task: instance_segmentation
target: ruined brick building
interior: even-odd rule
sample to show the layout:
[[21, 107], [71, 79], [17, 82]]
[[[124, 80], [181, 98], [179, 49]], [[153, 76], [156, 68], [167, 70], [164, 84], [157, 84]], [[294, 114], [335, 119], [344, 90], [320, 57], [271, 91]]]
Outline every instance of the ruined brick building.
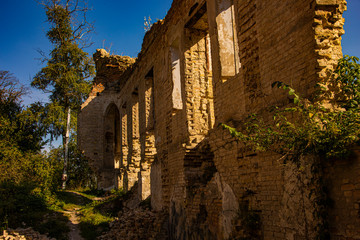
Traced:
[[[79, 120], [79, 144], [97, 171], [99, 188], [120, 187], [126, 190], [136, 186], [139, 199], [144, 199], [151, 195], [151, 205], [156, 210], [165, 209], [169, 211], [169, 233], [172, 239], [226, 239], [247, 236], [265, 239], [315, 239], [314, 227], [317, 223], [313, 215], [315, 211], [306, 184], [306, 171], [299, 177], [296, 166], [289, 164], [284, 165], [274, 153], [252, 153], [217, 125], [225, 123], [235, 126], [250, 113], [259, 112], [269, 106], [289, 102], [287, 95], [270, 85], [275, 81], [289, 83], [304, 96], [312, 94], [316, 83], [324, 79], [342, 55], [341, 42], [344, 20], [341, 15], [346, 8], [345, 0], [184, 0], [174, 0], [172, 6], [164, 20], [158, 21], [145, 36], [142, 48], [137, 59], [109, 55], [105, 50], [98, 50], [94, 55], [97, 73], [92, 93], [83, 105]], [[348, 162], [335, 162], [327, 167], [325, 172], [329, 186], [329, 193], [333, 202], [328, 218], [330, 232], [333, 239], [360, 239], [360, 162], [355, 159]], [[255, 227], [251, 225], [251, 217], [260, 223]]]

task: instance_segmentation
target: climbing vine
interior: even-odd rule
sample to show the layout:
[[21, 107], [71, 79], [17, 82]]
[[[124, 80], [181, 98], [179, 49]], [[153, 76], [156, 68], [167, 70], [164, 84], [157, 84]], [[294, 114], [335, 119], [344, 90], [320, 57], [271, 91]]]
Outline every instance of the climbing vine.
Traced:
[[319, 85], [320, 90], [315, 98], [311, 99], [302, 97], [290, 86], [281, 82], [274, 82], [272, 86], [287, 90], [289, 95], [293, 100], [293, 104], [287, 108], [275, 107], [271, 108], [271, 119], [264, 119], [255, 114], [250, 115], [246, 120], [243, 127], [240, 131], [225, 124], [220, 124], [226, 129], [228, 129], [231, 135], [243, 142], [254, 150], [267, 151], [272, 151], [281, 154], [285, 160], [290, 160], [297, 163], [302, 156], [313, 154], [326, 159], [332, 158], [345, 157], [349, 155], [353, 146], [359, 143], [360, 139], [360, 113], [359, 109], [360, 97], [360, 85], [359, 81], [360, 73], [360, 66], [357, 62], [359, 58], [346, 56], [340, 59], [337, 67], [331, 76], [328, 83]]

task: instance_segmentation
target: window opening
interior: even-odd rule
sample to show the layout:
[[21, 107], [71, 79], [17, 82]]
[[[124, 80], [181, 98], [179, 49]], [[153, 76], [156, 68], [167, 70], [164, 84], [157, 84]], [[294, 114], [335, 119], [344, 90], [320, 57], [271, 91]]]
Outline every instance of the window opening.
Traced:
[[104, 142], [105, 146], [104, 147], [104, 157], [103, 164], [104, 168], [109, 169], [119, 167], [120, 154], [121, 150], [120, 142], [120, 119], [119, 112], [115, 104], [111, 104], [108, 108], [105, 118], [105, 122], [104, 127], [105, 125]]
[[235, 20], [234, 7], [233, 0], [216, 0], [217, 10], [217, 14], [216, 19], [218, 35], [219, 49], [220, 60], [221, 68], [221, 72], [222, 80], [225, 81], [229, 78], [239, 73], [240, 65], [238, 41], [237, 37]]
[[171, 69], [173, 85], [172, 97], [173, 109], [175, 109], [179, 110], [183, 109], [182, 95], [181, 86], [181, 71], [180, 52], [179, 39], [176, 39], [173, 43], [170, 48], [171, 60]]
[[214, 122], [213, 89], [212, 65], [211, 54], [211, 49], [206, 2], [194, 15], [187, 23], [185, 27], [185, 88], [188, 128], [190, 136], [194, 136], [195, 139], [201, 140], [204, 135], [208, 133], [208, 130], [213, 128]]

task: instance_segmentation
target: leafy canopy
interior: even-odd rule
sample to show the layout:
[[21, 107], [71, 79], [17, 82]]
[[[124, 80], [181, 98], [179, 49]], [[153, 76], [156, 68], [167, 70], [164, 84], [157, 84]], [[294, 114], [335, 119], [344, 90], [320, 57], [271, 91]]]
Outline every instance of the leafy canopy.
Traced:
[[[49, 127], [49, 133], [56, 137], [65, 134], [67, 109], [78, 110], [90, 91], [91, 83], [89, 79], [94, 72], [94, 67], [88, 55], [82, 48], [84, 35], [92, 29], [88, 25], [85, 18], [78, 24], [78, 13], [83, 11], [86, 12], [86, 9], [79, 9], [78, 1], [69, 1], [51, 0], [44, 4], [46, 10], [47, 20], [51, 26], [47, 33], [47, 37], [54, 47], [50, 53], [49, 57], [44, 57], [45, 66], [36, 74], [31, 85], [50, 94], [50, 103], [46, 104], [45, 113], [46, 118], [45, 122]], [[72, 118], [73, 128], [76, 124], [76, 115], [73, 114]]]
[[26, 92], [26, 88], [20, 84], [16, 78], [12, 74], [7, 71], [0, 71], [0, 135], [2, 151], [0, 151], [0, 159], [6, 153], [5, 148], [12, 146], [22, 152], [29, 152], [27, 151], [35, 152], [39, 151], [45, 143], [42, 139], [45, 133], [45, 129], [41, 123], [38, 112], [41, 108], [41, 104], [35, 103], [26, 108], [21, 105], [21, 98]]

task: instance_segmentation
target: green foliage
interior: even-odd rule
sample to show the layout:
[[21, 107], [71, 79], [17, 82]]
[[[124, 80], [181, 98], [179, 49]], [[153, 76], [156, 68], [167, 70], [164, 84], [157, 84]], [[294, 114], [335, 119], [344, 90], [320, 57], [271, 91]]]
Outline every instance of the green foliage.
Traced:
[[[88, 160], [84, 155], [78, 148], [76, 141], [76, 134], [69, 143], [69, 152], [68, 175], [68, 179], [67, 184], [69, 189], [79, 189], [83, 188], [84, 189], [89, 188], [87, 189], [92, 189], [96, 186], [95, 179], [95, 175], [92, 169], [90, 168]], [[63, 149], [61, 146], [51, 150], [48, 157], [51, 162], [61, 162], [63, 157]]]
[[0, 71], [0, 139], [0, 183], [7, 182], [18, 184], [22, 182], [28, 182], [36, 185], [47, 191], [51, 189], [54, 183], [51, 175], [54, 174], [56, 167], [40, 154], [40, 150], [45, 142], [41, 140], [45, 133], [44, 128], [40, 122], [39, 117], [38, 110], [42, 108], [41, 104], [35, 103], [25, 109], [21, 104], [21, 97], [25, 92], [24, 88], [20, 85], [14, 77], [6, 71]]
[[[41, 113], [42, 119], [42, 123], [46, 128], [47, 133], [50, 135], [50, 140], [52, 141], [58, 137], [61, 136], [63, 137], [63, 133], [64, 135], [66, 130], [67, 114], [63, 106], [60, 105], [59, 102], [54, 101], [54, 102], [46, 104], [45, 105]], [[71, 113], [70, 122], [70, 130], [73, 134], [76, 131], [77, 119], [76, 111]]]
[[[50, 235], [59, 239], [64, 239], [59, 235], [66, 234], [66, 227], [63, 231], [55, 233], [53, 228], [49, 229], [44, 225], [48, 224], [47, 220], [51, 221], [60, 219], [59, 224], [63, 225], [65, 220], [58, 214], [52, 214], [47, 205], [51, 203], [52, 195], [52, 191], [58, 187], [62, 166], [62, 164], [57, 164], [51, 161], [42, 155], [29, 152], [25, 153], [20, 150], [15, 146], [6, 146], [3, 141], [0, 144], [0, 151], [2, 155], [0, 162], [0, 229], [9, 227], [13, 228], [22, 227], [22, 223], [26, 224], [43, 233], [50, 233]], [[44, 217], [51, 213], [51, 217], [47, 218]]]
[[[105, 231], [109, 230], [109, 223], [114, 221], [114, 217], [117, 217], [119, 212], [123, 210], [124, 202], [128, 200], [134, 193], [130, 191], [126, 193], [122, 189], [118, 190], [112, 190], [106, 194], [111, 194], [99, 201], [95, 201], [89, 204], [87, 204], [81, 212], [81, 221], [80, 225], [81, 233], [84, 238], [88, 240], [96, 239], [96, 237], [100, 235]], [[143, 201], [140, 205], [145, 208], [149, 206], [151, 200], [148, 197], [147, 200]], [[100, 192], [92, 192], [97, 195]], [[85, 193], [89, 193], [88, 191]]]
[[43, 190], [33, 183], [23, 182], [19, 183], [9, 182], [2, 182], [0, 185], [0, 218], [1, 222], [0, 226], [0, 230], [6, 229], [8, 227], [14, 228], [21, 227], [26, 227], [30, 226], [41, 233], [48, 233], [50, 237], [53, 237], [57, 239], [67, 239], [67, 233], [70, 231], [66, 224], [68, 219], [61, 214], [49, 210], [47, 200], [50, 196], [49, 192]]
[[91, 189], [87, 189], [83, 191], [82, 190], [82, 195], [83, 195], [89, 198], [102, 197], [104, 197], [106, 193], [103, 189], [97, 189], [93, 188]]
[[322, 158], [340, 158], [348, 156], [351, 152], [352, 146], [359, 143], [360, 137], [360, 114], [359, 110], [360, 94], [360, 86], [359, 82], [360, 66], [356, 57], [351, 57], [345, 56], [339, 63], [327, 86], [322, 88], [318, 97], [313, 100], [300, 97], [293, 88], [280, 82], [276, 82], [272, 85], [288, 91], [289, 96], [293, 97], [293, 104], [287, 108], [274, 107], [271, 109], [272, 115], [271, 119], [264, 119], [259, 117], [255, 114], [249, 116], [241, 132], [223, 123], [222, 126], [230, 131], [231, 135], [242, 141], [253, 149], [263, 151], [272, 151], [283, 155], [285, 160], [290, 160], [298, 163], [301, 157], [309, 154], [313, 154]]
[[345, 57], [339, 60], [338, 65], [332, 77], [335, 81], [330, 82], [329, 88], [332, 89], [325, 92], [330, 93], [334, 93], [335, 104], [337, 104], [348, 111], [358, 111], [360, 102], [360, 81], [359, 83], [360, 75], [360, 68], [358, 63], [359, 59], [353, 56], [351, 57], [346, 55]]
[[2, 182], [0, 186], [0, 192], [1, 190], [0, 199], [0, 206], [1, 212], [0, 214], [2, 218], [7, 218], [11, 226], [19, 226], [23, 222], [29, 222], [30, 213], [31, 211], [31, 216], [35, 218], [38, 217], [37, 214], [32, 214], [34, 213], [46, 210], [46, 205], [42, 197], [38, 193], [35, 188], [37, 187], [32, 184], [24, 183], [16, 184], [12, 182]]
[[68, 225], [68, 218], [58, 213], [52, 213], [51, 215], [47, 215], [49, 218], [41, 224], [40, 225], [40, 226], [36, 228], [39, 232], [44, 234], [48, 234], [48, 236], [54, 238], [58, 240], [68, 240], [68, 234], [70, 231], [70, 229]]
[[[21, 105], [21, 97], [26, 93], [24, 88], [18, 82], [8, 71], [0, 71], [0, 179], [0, 230], [10, 227], [14, 228], [18, 227], [31, 226], [43, 233], [50, 233], [50, 236], [60, 239], [66, 239], [66, 220], [60, 215], [54, 213], [48, 209], [48, 201], [52, 198], [51, 193], [60, 183], [56, 180], [60, 178], [58, 173], [62, 166], [59, 162], [53, 162], [48, 158], [39, 152], [45, 143], [42, 139], [45, 133], [45, 129], [41, 122], [41, 116], [39, 113], [43, 108], [41, 104], [35, 103], [26, 108]], [[55, 222], [58, 223], [62, 231], [56, 231], [56, 226]]]
[[[35, 152], [41, 149], [45, 142], [42, 141], [42, 137], [44, 136], [45, 130], [39, 122], [39, 118], [37, 111], [40, 107], [37, 103], [33, 104], [27, 108], [24, 108], [21, 104], [21, 97], [26, 94], [26, 90], [18, 81], [14, 76], [7, 71], [0, 71], [0, 139], [2, 139], [2, 146], [12, 146], [19, 149], [20, 151], [25, 152], [30, 151]], [[5, 151], [1, 151], [2, 154]]]
[[92, 203], [91, 199], [77, 192], [73, 191], [59, 191], [55, 193], [56, 199], [57, 200], [55, 205], [59, 208], [57, 209], [66, 210], [72, 210], [77, 208], [81, 208], [87, 206], [87, 205]]
[[66, 115], [65, 108], [69, 107], [74, 110], [78, 110], [83, 101], [87, 96], [90, 91], [91, 85], [89, 79], [94, 72], [94, 67], [87, 53], [82, 50], [81, 42], [83, 35], [88, 32], [81, 31], [89, 25], [84, 19], [81, 24], [75, 24], [77, 16], [79, 16], [80, 6], [74, 9], [70, 9], [73, 4], [78, 4], [77, 0], [66, 3], [58, 0], [53, 0], [45, 4], [46, 14], [51, 27], [47, 33], [47, 37], [54, 47], [50, 54], [50, 58], [45, 58], [47, 65], [33, 78], [32, 86], [44, 91], [51, 93], [50, 98], [52, 106], [48, 106], [47, 114], [52, 120], [54, 133], [56, 137], [62, 134], [61, 129], [64, 129], [64, 117], [59, 118], [63, 120], [58, 122], [56, 114], [59, 114], [59, 109]]
[[[100, 199], [96, 197], [82, 192], [72, 191], [59, 191], [55, 193], [55, 200], [52, 205], [52, 209], [58, 211], [73, 211], [75, 208], [80, 217], [80, 221], [79, 226], [81, 231], [81, 235], [86, 239], [95, 239], [105, 231], [109, 230], [109, 223], [115, 219], [109, 214], [114, 212], [118, 206], [118, 202], [115, 201], [120, 198], [115, 195], [111, 195], [107, 197]], [[94, 190], [89, 191], [85, 191], [88, 193], [101, 193]]]
[[85, 239], [90, 240], [94, 240], [104, 232], [108, 230], [109, 230], [109, 223], [114, 219], [108, 216], [105, 216], [98, 211], [94, 210], [94, 207], [86, 207], [82, 212], [81, 221], [79, 225], [80, 226], [81, 234]]
[[123, 205], [119, 200], [123, 194], [120, 194], [121, 191], [115, 192], [112, 192], [116, 195], [110, 195], [99, 200], [93, 200], [98, 199], [97, 196], [89, 195], [91, 193], [97, 195], [105, 193], [99, 192], [95, 190], [90, 191], [86, 191], [87, 195], [82, 192], [68, 191], [61, 191], [56, 193], [56, 197], [57, 201], [55, 205], [57, 206], [58, 210], [67, 210], [78, 209], [78, 213], [80, 213], [80, 222], [79, 226], [81, 231], [81, 235], [86, 239], [95, 239], [105, 231], [109, 230], [109, 223], [114, 220], [113, 215], [115, 211], [117, 214], [118, 208]]
[[[47, 34], [49, 40], [55, 48], [51, 51], [49, 59], [45, 58], [47, 64], [34, 78], [32, 85], [37, 88], [51, 93], [50, 98], [51, 102], [55, 102], [60, 106], [66, 107], [69, 106], [74, 109], [78, 109], [90, 90], [91, 84], [87, 79], [92, 76], [94, 69], [93, 65], [87, 53], [83, 51], [80, 45], [84, 34], [87, 33], [82, 31], [88, 24], [84, 19], [81, 24], [76, 25], [75, 20], [81, 10], [78, 5], [73, 10], [68, 2], [64, 3], [58, 0], [52, 0], [45, 4], [46, 14], [51, 27]], [[78, 1], [69, 1], [72, 3], [77, 5]]]

